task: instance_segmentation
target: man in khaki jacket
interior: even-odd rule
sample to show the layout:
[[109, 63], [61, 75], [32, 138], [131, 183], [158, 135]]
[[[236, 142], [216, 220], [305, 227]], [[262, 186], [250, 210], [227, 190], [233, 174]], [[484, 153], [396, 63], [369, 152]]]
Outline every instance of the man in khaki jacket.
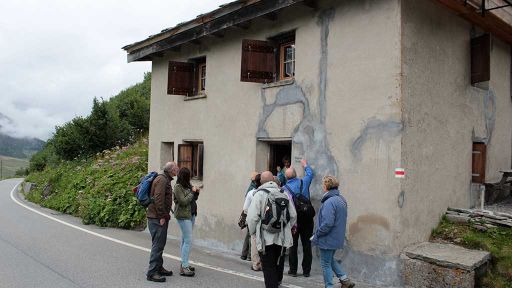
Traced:
[[148, 228], [150, 232], [152, 240], [152, 246], [150, 255], [149, 266], [147, 274], [147, 280], [157, 282], [165, 282], [166, 278], [162, 276], [172, 276], [172, 271], [166, 270], [163, 266], [163, 251], [166, 244], [168, 224], [170, 219], [170, 213], [172, 205], [172, 189], [171, 182], [178, 171], [178, 166], [173, 162], [167, 162], [163, 168], [163, 174], [158, 175], [153, 181], [151, 188], [150, 197], [154, 200], [148, 207], [146, 213], [148, 220]]
[[277, 288], [281, 284], [283, 277], [285, 254], [286, 249], [293, 245], [293, 240], [291, 232], [291, 227], [296, 224], [297, 214], [292, 200], [289, 198], [288, 209], [290, 216], [290, 220], [280, 233], [271, 233], [261, 228], [261, 223], [268, 197], [268, 193], [261, 190], [266, 190], [274, 192], [280, 192], [280, 189], [274, 181], [273, 175], [270, 171], [266, 171], [261, 174], [261, 185], [254, 195], [248, 210], [247, 221], [249, 231], [251, 236], [255, 236], [263, 270], [265, 285], [266, 288]]

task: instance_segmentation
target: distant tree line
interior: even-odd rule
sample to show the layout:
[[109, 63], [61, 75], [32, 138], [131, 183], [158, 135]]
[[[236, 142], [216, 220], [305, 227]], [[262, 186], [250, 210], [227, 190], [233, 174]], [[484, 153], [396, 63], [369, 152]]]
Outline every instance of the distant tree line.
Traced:
[[57, 126], [54, 133], [42, 150], [31, 157], [29, 171], [43, 171], [49, 164], [54, 166], [63, 161], [88, 158], [107, 149], [132, 143], [147, 132], [149, 128], [150, 92], [151, 73], [146, 73], [142, 82], [128, 88], [106, 101], [102, 99], [94, 99], [91, 113], [86, 117], [77, 117], [61, 126]]

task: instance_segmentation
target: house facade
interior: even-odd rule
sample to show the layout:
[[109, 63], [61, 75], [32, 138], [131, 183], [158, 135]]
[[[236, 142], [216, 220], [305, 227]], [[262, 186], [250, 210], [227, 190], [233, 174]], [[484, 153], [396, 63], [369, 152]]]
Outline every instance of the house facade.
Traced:
[[[490, 11], [483, 15], [474, 1], [408, 0], [282, 1], [235, 1], [207, 14], [125, 47], [129, 61], [152, 61], [151, 107], [149, 145], [149, 170], [158, 170], [165, 162], [173, 160], [193, 171], [195, 185], [203, 185], [194, 237], [206, 245], [239, 250], [244, 233], [236, 226], [252, 171], [276, 170], [285, 155], [301, 175], [300, 159], [307, 159], [316, 174], [310, 189], [315, 205], [322, 198], [321, 179], [324, 175], [336, 175], [341, 181], [341, 190], [349, 202], [349, 218], [347, 230], [347, 248], [343, 255], [346, 270], [356, 279], [372, 284], [401, 285], [399, 255], [406, 245], [427, 240], [447, 207], [473, 207], [478, 201], [480, 183], [492, 181], [499, 177], [499, 170], [511, 168], [512, 144], [511, 54], [512, 30], [507, 7]], [[169, 233], [179, 235], [179, 229], [174, 224]]]

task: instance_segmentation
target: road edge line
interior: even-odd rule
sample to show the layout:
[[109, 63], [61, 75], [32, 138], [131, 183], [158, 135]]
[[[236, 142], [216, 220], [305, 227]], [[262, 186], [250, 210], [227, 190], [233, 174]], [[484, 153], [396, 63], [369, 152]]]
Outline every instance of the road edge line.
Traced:
[[[150, 249], [133, 244], [86, 229], [69, 223], [52, 216], [48, 215], [29, 206], [20, 202], [14, 195], [15, 191], [22, 182], [20, 182], [11, 190], [10, 195], [11, 199], [17, 204], [31, 211], [49, 219], [70, 227], [103, 239], [119, 244], [136, 249], [150, 253]], [[211, 265], [199, 262], [189, 261], [193, 265], [224, 273], [257, 281], [264, 282], [264, 278], [224, 268], [218, 267]], [[181, 261], [181, 258], [170, 254], [164, 253], [163, 256], [177, 261]], [[282, 284], [281, 287], [296, 288], [302, 288], [304, 287], [288, 284]]]

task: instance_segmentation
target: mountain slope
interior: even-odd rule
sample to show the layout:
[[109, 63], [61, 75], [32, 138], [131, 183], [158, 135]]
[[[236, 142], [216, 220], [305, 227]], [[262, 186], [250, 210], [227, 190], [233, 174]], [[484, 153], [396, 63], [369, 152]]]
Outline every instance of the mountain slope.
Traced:
[[35, 138], [15, 138], [7, 135], [0, 132], [0, 155], [2, 155], [16, 158], [27, 159], [32, 155], [43, 148], [45, 142], [39, 139]]

